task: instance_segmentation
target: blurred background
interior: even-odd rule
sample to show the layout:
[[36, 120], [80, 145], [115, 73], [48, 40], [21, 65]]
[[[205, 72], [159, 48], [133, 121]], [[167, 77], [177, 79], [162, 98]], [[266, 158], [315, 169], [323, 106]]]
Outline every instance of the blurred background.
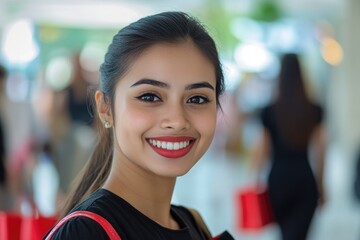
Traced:
[[225, 73], [226, 92], [222, 99], [223, 112], [219, 114], [218, 127], [214, 141], [206, 155], [186, 176], [179, 178], [172, 202], [190, 206], [199, 210], [213, 234], [227, 229], [238, 239], [279, 239], [279, 229], [272, 224], [257, 231], [246, 231], [239, 226], [239, 203], [237, 197], [239, 190], [254, 182], [254, 177], [249, 167], [249, 154], [259, 129], [258, 110], [270, 102], [274, 94], [276, 78], [280, 67], [279, 57], [286, 52], [300, 53], [307, 81], [306, 87], [312, 99], [324, 108], [328, 134], [325, 169], [326, 204], [317, 211], [311, 229], [309, 239], [316, 240], [360, 239], [360, 203], [354, 195], [354, 182], [356, 171], [356, 158], [360, 150], [360, 46], [360, 14], [360, 1], [356, 0], [167, 0], [81, 0], [0, 0], [0, 63], [6, 70], [0, 89], [0, 119], [2, 127], [7, 181], [1, 188], [1, 209], [20, 211], [24, 214], [32, 214], [36, 208], [45, 215], [52, 215], [68, 192], [71, 183], [87, 160], [93, 145], [95, 136], [89, 104], [87, 87], [96, 85], [98, 81], [98, 69], [111, 38], [123, 26], [143, 16], [167, 10], [180, 10], [188, 12], [205, 23], [218, 46]]

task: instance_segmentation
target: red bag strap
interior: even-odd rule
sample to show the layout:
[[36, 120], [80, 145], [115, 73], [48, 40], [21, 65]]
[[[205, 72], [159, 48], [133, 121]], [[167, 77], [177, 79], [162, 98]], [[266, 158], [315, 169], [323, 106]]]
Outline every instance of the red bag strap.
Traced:
[[75, 217], [82, 216], [87, 217], [95, 221], [101, 225], [101, 226], [105, 231], [111, 240], [121, 240], [121, 238], [111, 224], [103, 217], [95, 213], [87, 211], [76, 211], [66, 216], [57, 224], [55, 226], [50, 232], [46, 238], [45, 240], [50, 240], [55, 232], [67, 221]]

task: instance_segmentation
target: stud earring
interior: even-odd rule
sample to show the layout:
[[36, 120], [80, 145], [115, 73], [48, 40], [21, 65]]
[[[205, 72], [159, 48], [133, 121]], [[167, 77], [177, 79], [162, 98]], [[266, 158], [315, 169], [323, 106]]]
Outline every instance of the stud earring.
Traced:
[[105, 121], [104, 122], [104, 127], [108, 129], [112, 127], [110, 123], [111, 122]]

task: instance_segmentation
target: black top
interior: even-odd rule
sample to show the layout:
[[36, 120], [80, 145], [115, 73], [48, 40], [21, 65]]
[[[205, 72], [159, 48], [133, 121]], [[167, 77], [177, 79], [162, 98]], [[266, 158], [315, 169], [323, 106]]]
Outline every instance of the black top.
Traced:
[[[269, 105], [262, 110], [260, 116], [263, 125], [269, 132], [271, 140], [271, 159], [274, 161], [289, 161], [289, 159], [297, 160], [298, 159], [308, 159], [308, 150], [307, 146], [301, 149], [296, 148], [290, 145], [280, 133], [279, 127], [276, 123], [274, 105]], [[316, 126], [322, 122], [323, 118], [323, 111], [321, 107], [314, 104], [313, 106], [314, 110], [314, 114], [313, 125], [312, 129], [314, 130]], [[310, 139], [307, 140], [310, 142]], [[311, 136], [309, 133], [309, 137]]]
[[[72, 211], [84, 210], [93, 212], [100, 215], [109, 221], [120, 236], [122, 240], [165, 240], [169, 239], [174, 240], [203, 240], [207, 239], [204, 233], [197, 224], [189, 210], [183, 207], [171, 205], [171, 214], [180, 226], [180, 230], [174, 230], [163, 227], [140, 212], [122, 198], [107, 190], [101, 189], [94, 193], [86, 200], [75, 207]], [[89, 239], [109, 240], [108, 236], [99, 224], [93, 220], [86, 217], [76, 217], [69, 220], [53, 235], [52, 240]]]

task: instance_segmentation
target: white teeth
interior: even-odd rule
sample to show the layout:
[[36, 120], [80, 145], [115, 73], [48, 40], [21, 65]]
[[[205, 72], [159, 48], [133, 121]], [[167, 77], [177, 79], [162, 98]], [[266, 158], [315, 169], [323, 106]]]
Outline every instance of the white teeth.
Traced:
[[175, 144], [174, 142], [174, 148], [172, 149], [177, 150], [178, 150], [180, 146], [180, 143], [176, 142]]
[[149, 142], [151, 144], [156, 147], [169, 150], [178, 150], [186, 147], [189, 146], [190, 142], [191, 141], [174, 142], [167, 142], [150, 139]]
[[171, 150], [173, 150], [174, 146], [174, 144], [169, 142], [166, 144], [166, 149]]

